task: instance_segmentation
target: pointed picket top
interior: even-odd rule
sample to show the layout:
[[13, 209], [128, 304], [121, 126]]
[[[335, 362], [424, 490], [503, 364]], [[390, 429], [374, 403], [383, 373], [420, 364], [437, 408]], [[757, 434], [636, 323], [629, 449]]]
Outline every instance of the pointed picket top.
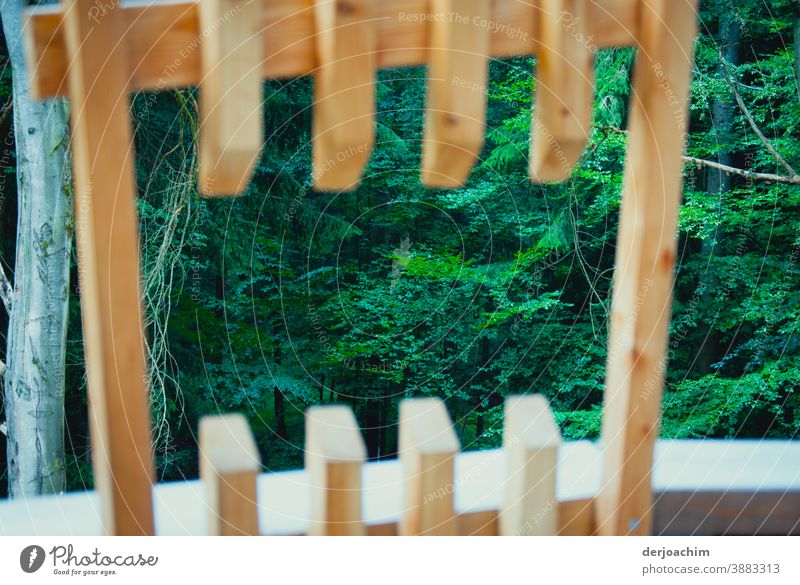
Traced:
[[199, 18], [204, 37], [201, 48], [202, 77], [200, 81], [199, 181], [201, 193], [208, 196], [231, 195], [241, 194], [248, 186], [264, 140], [261, 67], [263, 42], [261, 36], [261, 3], [253, 0], [200, 0]]
[[594, 87], [593, 59], [596, 49], [589, 33], [589, 3], [584, 0], [539, 0], [538, 29], [538, 42], [534, 120], [531, 127], [530, 173], [532, 180], [539, 182], [558, 182], [568, 178], [588, 143], [592, 118]]
[[259, 535], [256, 482], [261, 462], [254, 438], [245, 417], [239, 413], [226, 415], [204, 417], [199, 424], [200, 476], [206, 487], [208, 511], [208, 535]]
[[451, 188], [463, 185], [478, 157], [484, 140], [488, 79], [489, 28], [483, 23], [488, 21], [490, 10], [490, 0], [432, 0], [431, 45], [429, 52], [428, 85], [423, 143], [422, 180], [425, 186]]
[[309, 534], [318, 535], [365, 535], [361, 514], [361, 479], [362, 467], [367, 455], [366, 447], [351, 407], [330, 405], [309, 408], [306, 415], [306, 431], [305, 464], [311, 487], [311, 522]]
[[359, 184], [374, 143], [375, 125], [376, 40], [372, 0], [314, 0], [317, 54], [319, 64], [314, 81], [314, 89], [312, 175], [314, 188], [324, 191], [339, 191], [352, 190]]
[[399, 527], [400, 533], [406, 535], [456, 535], [458, 530], [454, 504], [454, 460], [459, 448], [459, 443], [445, 406], [441, 400], [433, 398], [406, 399], [400, 403], [399, 427], [399, 455], [404, 467], [406, 493], [404, 514]]
[[559, 507], [556, 495], [556, 478], [558, 451], [561, 441], [561, 434], [546, 399], [540, 395], [511, 396], [506, 400], [503, 441], [507, 464], [506, 492], [499, 518], [499, 530], [501, 535], [555, 535], [559, 528]]

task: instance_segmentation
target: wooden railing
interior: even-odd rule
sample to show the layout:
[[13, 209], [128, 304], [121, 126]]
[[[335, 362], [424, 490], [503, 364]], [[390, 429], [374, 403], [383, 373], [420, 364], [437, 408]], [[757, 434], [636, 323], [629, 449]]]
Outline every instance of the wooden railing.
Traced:
[[[364, 463], [364, 444], [348, 407], [330, 406], [310, 408], [307, 417], [306, 466], [304, 470], [263, 474], [250, 432], [242, 416], [229, 415], [205, 418], [200, 425], [201, 480], [156, 484], [153, 491], [155, 533], [160, 535], [249, 534], [282, 535], [317, 534], [381, 535], [410, 534], [498, 535], [530, 534], [589, 535], [598, 530], [593, 504], [602, 484], [602, 447], [587, 441], [561, 442], [542, 397], [512, 398], [508, 404], [503, 449], [460, 453], [442, 402], [427, 399], [404, 402], [400, 425], [402, 449], [398, 460]], [[800, 442], [769, 440], [661, 440], [655, 445], [652, 513], [654, 534], [800, 534]], [[0, 535], [103, 535], [100, 493], [81, 492], [35, 499], [0, 502]]]
[[[4, 529], [25, 529], [18, 514], [52, 511], [51, 522], [65, 517], [64, 532], [73, 532], [82, 520], [75, 509], [100, 503], [104, 531], [113, 535], [175, 532], [178, 517], [196, 532], [251, 534], [265, 532], [447, 534], [648, 534], [662, 529], [727, 531], [717, 520], [719, 507], [746, 497], [742, 510], [763, 509], [764, 522], [749, 531], [793, 532], [798, 527], [785, 502], [796, 502], [796, 475], [777, 485], [785, 495], [730, 481], [709, 495], [690, 482], [677, 491], [670, 486], [654, 500], [652, 488], [661, 473], [656, 448], [667, 342], [693, 44], [696, 31], [696, 0], [225, 0], [184, 0], [150, 3], [98, 4], [92, 0], [63, 0], [60, 8], [36, 7], [28, 12], [27, 53], [33, 93], [39, 97], [67, 95], [71, 103], [76, 214], [96, 496], [69, 495], [40, 502], [2, 504]], [[609, 45], [638, 48], [628, 123], [629, 140], [616, 253], [601, 448], [564, 444], [541, 397], [513, 398], [507, 403], [504, 451], [461, 455], [443, 404], [432, 400], [403, 402], [400, 415], [400, 464], [364, 463], [365, 451], [352, 413], [340, 407], [312, 408], [307, 419], [306, 469], [302, 473], [262, 476], [254, 441], [241, 417], [204, 419], [200, 429], [202, 489], [192, 483], [151, 488], [154, 476], [143, 347], [133, 153], [127, 96], [133, 90], [200, 84], [200, 191], [206, 195], [240, 194], [245, 189], [261, 145], [261, 79], [314, 74], [313, 181], [323, 191], [355, 188], [374, 144], [374, 81], [377, 67], [427, 64], [431, 71], [423, 144], [422, 183], [432, 187], [457, 187], [464, 182], [482, 144], [486, 96], [473, 88], [486, 86], [489, 57], [537, 54], [537, 93], [531, 128], [530, 176], [539, 183], [566, 179], [580, 158], [590, 134], [593, 98], [593, 52]], [[556, 478], [569, 473], [581, 449], [602, 479], [588, 480], [580, 498], [564, 498]], [[487, 508], [458, 507], [466, 486], [477, 485]], [[297, 524], [263, 522], [265, 510], [290, 511], [297, 508]], [[297, 489], [280, 497], [266, 487], [294, 481]], [[479, 469], [459, 486], [459, 469]], [[741, 527], [740, 515], [728, 527]]]

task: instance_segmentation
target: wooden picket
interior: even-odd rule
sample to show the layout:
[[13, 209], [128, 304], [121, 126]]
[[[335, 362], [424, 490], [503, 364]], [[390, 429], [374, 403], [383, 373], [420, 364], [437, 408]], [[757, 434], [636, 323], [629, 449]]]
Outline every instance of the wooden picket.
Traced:
[[[479, 24], [488, 20], [490, 13], [490, 0], [433, 0], [431, 4], [433, 19], [431, 23], [427, 104], [427, 117], [424, 127], [422, 169], [422, 181], [426, 186], [450, 188], [458, 187], [465, 182], [480, 152], [485, 131], [484, 123], [487, 100], [489, 29]], [[458, 13], [461, 17], [454, 21], [449, 15]]]
[[199, 427], [200, 475], [206, 487], [208, 510], [208, 535], [257, 535], [259, 531], [256, 507], [257, 497], [257, 476], [261, 469], [260, 459], [253, 436], [244, 417], [240, 413], [202, 418]]
[[676, 255], [678, 210], [681, 197], [681, 156], [685, 143], [688, 124], [688, 99], [692, 52], [696, 30], [694, 3], [669, 0], [647, 0], [641, 4], [639, 47], [634, 75], [635, 81], [629, 116], [630, 139], [628, 148], [616, 251], [603, 417], [602, 442], [605, 455], [604, 484], [598, 498], [598, 532], [605, 535], [626, 534], [646, 535], [652, 532], [652, 506], [651, 472], [654, 445], [658, 435], [672, 295], [673, 272]]
[[344, 406], [321, 406], [309, 409], [306, 418], [306, 437], [305, 466], [310, 476], [311, 494], [311, 520], [310, 535], [365, 535], [361, 514], [361, 467], [366, 458], [366, 447], [351, 409]]
[[138, 234], [135, 203], [136, 189], [128, 100], [128, 55], [115, 47], [123, 27], [118, 10], [95, 23], [90, 19], [92, 0], [65, 0], [65, 16], [63, 20], [64, 48], [73, 70], [66, 81], [70, 100], [75, 186], [75, 230], [77, 243], [89, 404], [95, 484], [105, 494], [103, 514], [106, 532], [113, 534], [153, 534], [151, 487], [153, 468], [149, 410], [145, 384], [146, 375], [139, 282], [140, 276]]
[[[260, 6], [255, 2], [241, 2], [237, 0], [202, 0], [199, 7], [199, 26], [206, 32], [202, 46], [204, 73], [199, 85], [202, 96], [200, 118], [199, 186], [204, 195], [235, 195], [243, 192], [247, 186], [261, 149], [263, 137], [263, 92], [259, 68], [262, 61], [263, 44], [259, 42], [259, 30]], [[225, 27], [214, 24], [227, 17]]]
[[[311, 407], [306, 414], [305, 470], [308, 475], [309, 495], [309, 535], [374, 535], [389, 534], [412, 535], [556, 535], [562, 530], [562, 524], [574, 524], [569, 532], [573, 534], [591, 534], [592, 523], [579, 520], [578, 505], [591, 508], [588, 502], [571, 502], [572, 510], [562, 510], [555, 491], [556, 470], [560, 435], [545, 399], [539, 395], [509, 397], [506, 406], [505, 452], [507, 464], [507, 486], [502, 507], [497, 513], [456, 514], [454, 502], [458, 487], [453, 467], [459, 446], [444, 403], [436, 398], [405, 399], [400, 406], [400, 459], [403, 466], [403, 482], [394, 486], [404, 498], [404, 512], [398, 526], [364, 526], [362, 510], [362, 476], [366, 455], [366, 447], [352, 410], [347, 406], [331, 405]], [[259, 535], [257, 484], [260, 461], [253, 438], [243, 415], [207, 416], [200, 421], [199, 432], [201, 478], [205, 486], [208, 511], [208, 533], [212, 535]]]
[[400, 406], [399, 429], [399, 455], [404, 467], [405, 479], [405, 513], [400, 528], [402, 535], [456, 535], [458, 531], [454, 506], [454, 458], [460, 446], [444, 404], [439, 399], [429, 398], [416, 400], [404, 400]]
[[[531, 139], [530, 174], [536, 180], [542, 182], [562, 181], [568, 178], [573, 168], [582, 155], [590, 135], [594, 89], [593, 57], [597, 47], [590, 40], [589, 4], [582, 0], [542, 0], [543, 9], [537, 15], [539, 46], [537, 65], [537, 89], [535, 97], [535, 120], [531, 126]], [[565, 31], [565, 17], [576, 29], [572, 32]]]
[[541, 395], [512, 397], [507, 400], [505, 410], [504, 445], [507, 458], [507, 491], [500, 517], [500, 534], [505, 535], [556, 535], [559, 529], [557, 512], [556, 477], [558, 450], [561, 440], [561, 436], [546, 401]]

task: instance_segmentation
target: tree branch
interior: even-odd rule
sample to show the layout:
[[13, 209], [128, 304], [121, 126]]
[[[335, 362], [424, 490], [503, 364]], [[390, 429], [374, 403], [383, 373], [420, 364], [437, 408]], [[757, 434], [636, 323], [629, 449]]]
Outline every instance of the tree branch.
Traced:
[[0, 113], [0, 126], [4, 123], [6, 119], [11, 112], [13, 108], [13, 100], [14, 99], [10, 98], [7, 103], [2, 109], [2, 113]]
[[800, 176], [795, 175], [791, 177], [768, 173], [762, 173], [750, 171], [733, 167], [712, 161], [689, 156], [682, 156], [685, 162], [707, 167], [715, 169], [726, 173], [744, 177], [750, 179], [761, 181], [796, 185], [800, 185]]
[[735, 98], [740, 109], [744, 115], [753, 131], [765, 147], [776, 160], [789, 174], [793, 178], [798, 178], [797, 173], [777, 151], [758, 127], [752, 115], [743, 100], [738, 88], [739, 83], [722, 54], [720, 52], [720, 60], [726, 70], [729, 83], [733, 91]]
[[13, 288], [7, 276], [3, 267], [2, 262], [0, 262], [0, 297], [7, 313], [10, 317], [13, 305]]
[[[790, 177], [775, 174], [755, 172], [726, 165], [717, 162], [690, 156], [683, 156], [683, 161], [699, 166], [703, 166], [731, 174], [758, 181], [796, 185], [800, 185], [800, 176], [794, 174]], [[600, 126], [599, 129], [616, 133], [627, 135], [627, 131], [614, 126]]]

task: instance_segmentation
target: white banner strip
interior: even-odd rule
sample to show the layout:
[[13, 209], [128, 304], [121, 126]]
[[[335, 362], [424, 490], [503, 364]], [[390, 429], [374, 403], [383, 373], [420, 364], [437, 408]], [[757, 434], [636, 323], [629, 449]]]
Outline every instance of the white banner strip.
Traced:
[[490, 537], [412, 538], [252, 537], [248, 538], [176, 537], [141, 538], [129, 537], [1, 537], [0, 542], [0, 582], [18, 584], [52, 582], [98, 582], [119, 584], [170, 583], [189, 585], [188, 579], [196, 579], [198, 583], [298, 583], [407, 585], [413, 583], [503, 584], [629, 582], [682, 583], [800, 583], [798, 540], [787, 537], [649, 537], [601, 538], [597, 537], [507, 538]]

